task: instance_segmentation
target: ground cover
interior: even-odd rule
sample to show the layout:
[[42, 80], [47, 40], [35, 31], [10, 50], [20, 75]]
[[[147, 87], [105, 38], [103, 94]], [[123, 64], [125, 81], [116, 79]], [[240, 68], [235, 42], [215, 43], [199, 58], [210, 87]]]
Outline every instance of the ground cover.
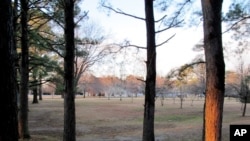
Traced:
[[[143, 108], [144, 98], [123, 98], [121, 102], [119, 98], [114, 98], [110, 100], [106, 98], [88, 98], [76, 97], [76, 123], [77, 141], [132, 141], [141, 140], [142, 132]], [[183, 108], [181, 110], [179, 100], [177, 99], [168, 98], [164, 100], [164, 105], [161, 106], [160, 98], [156, 100], [155, 125], [155, 132], [156, 140], [163, 141], [200, 141], [202, 133], [202, 120], [204, 99], [195, 99], [191, 105], [191, 99], [186, 99], [183, 104]], [[58, 97], [53, 97], [47, 96], [38, 104], [29, 104], [29, 126], [31, 137], [30, 141], [61, 141], [63, 134], [63, 100]], [[232, 99], [225, 98], [224, 114], [223, 121], [223, 141], [229, 141], [229, 124], [250, 124], [250, 110], [247, 110], [247, 117], [241, 117], [241, 110], [240, 112], [241, 104], [236, 99]]]

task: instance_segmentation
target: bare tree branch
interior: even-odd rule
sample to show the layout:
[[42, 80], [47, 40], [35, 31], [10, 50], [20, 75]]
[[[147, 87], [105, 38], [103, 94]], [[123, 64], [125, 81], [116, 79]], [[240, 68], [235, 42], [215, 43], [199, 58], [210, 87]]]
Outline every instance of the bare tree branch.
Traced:
[[103, 7], [108, 9], [116, 13], [127, 16], [137, 19], [145, 21], [145, 18], [140, 17], [130, 14], [126, 13], [119, 9], [117, 9], [117, 10], [111, 7], [107, 6], [103, 4], [102, 5]]
[[52, 15], [52, 16], [45, 12], [41, 9], [38, 9], [41, 13], [45, 15], [49, 20], [52, 20], [56, 23], [63, 29], [64, 29], [64, 25], [62, 25], [60, 21], [56, 20], [54, 17], [54, 15]]
[[160, 22], [168, 16], [166, 15], [163, 16], [163, 17], [156, 21], [154, 22], [156, 23]]
[[32, 83], [28, 86], [31, 87], [37, 86], [47, 83], [52, 81], [50, 80], [43, 80], [43, 82], [39, 83], [33, 82], [29, 82]]
[[85, 12], [84, 11], [84, 15], [80, 16], [78, 20], [75, 22], [75, 26], [78, 25], [78, 24], [81, 20], [87, 16], [89, 11]]
[[[177, 19], [180, 17], [180, 16], [183, 10], [188, 3], [190, 3], [190, 0], [186, 0], [184, 3], [180, 4], [180, 6], [178, 10], [173, 14], [174, 16], [170, 18], [167, 18], [171, 21], [167, 23], [165, 23], [166, 27], [166, 28], [159, 30], [155, 32], [156, 34], [159, 33], [163, 32], [172, 28], [175, 27], [179, 26], [183, 21], [184, 23], [184, 19], [180, 20]], [[163, 21], [164, 17], [165, 19], [167, 15], [165, 15], [160, 19], [155, 22], [159, 22]]]
[[163, 45], [173, 38], [176, 34], [173, 35], [169, 38], [161, 43], [156, 45], [156, 47], [162, 46]]
[[241, 22], [245, 20], [250, 19], [250, 15], [248, 16], [242, 17], [242, 18], [231, 25], [228, 29], [221, 33], [223, 34], [230, 31], [232, 29]]
[[128, 45], [124, 46], [121, 47], [134, 47], [140, 49], [148, 49], [145, 47], [131, 44]]
[[137, 78], [135, 79], [145, 83], [146, 81], [140, 78]]
[[112, 44], [113, 46], [117, 46], [121, 48], [122, 49], [123, 48], [134, 47], [140, 49], [147, 49], [147, 48], [143, 46], [133, 45], [135, 44], [130, 44], [129, 41], [125, 41], [125, 45], [121, 44]]
[[155, 32], [157, 34], [165, 31], [177, 26], [183, 22], [185, 20], [182, 20], [176, 23], [174, 23], [175, 19], [172, 20], [172, 21], [166, 28], [159, 30]]

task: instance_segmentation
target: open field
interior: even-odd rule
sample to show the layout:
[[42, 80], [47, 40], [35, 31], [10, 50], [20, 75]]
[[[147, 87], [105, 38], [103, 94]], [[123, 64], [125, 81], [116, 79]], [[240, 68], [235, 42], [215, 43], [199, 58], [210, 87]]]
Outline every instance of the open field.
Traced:
[[[106, 98], [87, 98], [83, 99], [78, 97], [76, 100], [76, 123], [77, 141], [132, 141], [141, 140], [142, 132], [143, 108], [144, 98], [123, 98], [121, 102], [117, 97], [110, 100]], [[155, 134], [156, 140], [163, 141], [200, 141], [202, 133], [202, 114], [204, 99], [196, 99], [191, 107], [191, 100], [187, 98], [184, 102], [183, 109], [180, 109], [180, 104], [178, 99], [169, 98], [164, 100], [164, 104], [162, 107], [159, 99], [156, 100], [155, 127]], [[30, 104], [29, 109], [29, 128], [31, 136], [32, 136], [31, 141], [61, 141], [63, 134], [63, 100], [59, 98], [47, 96], [38, 104]], [[241, 104], [234, 99], [225, 98], [223, 126], [223, 141], [229, 141], [229, 124], [250, 124], [250, 111], [248, 108], [246, 117], [241, 117]]]

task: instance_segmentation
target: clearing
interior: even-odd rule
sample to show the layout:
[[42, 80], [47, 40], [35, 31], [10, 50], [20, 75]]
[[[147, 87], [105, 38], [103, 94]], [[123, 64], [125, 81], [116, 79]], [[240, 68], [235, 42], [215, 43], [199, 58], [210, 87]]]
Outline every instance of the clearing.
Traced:
[[[113, 98], [109, 100], [106, 98], [88, 98], [76, 97], [76, 131], [77, 141], [140, 141], [142, 137], [143, 109], [144, 98], [123, 98], [121, 102], [119, 98]], [[166, 98], [162, 107], [160, 99], [156, 99], [155, 125], [155, 136], [157, 141], [200, 141], [202, 134], [202, 122], [204, 98], [195, 99], [192, 106], [191, 99], [186, 98], [183, 104], [183, 108], [180, 110], [180, 99]], [[58, 97], [44, 96], [44, 99], [38, 104], [29, 104], [29, 128], [31, 137], [30, 141], [61, 141], [63, 134], [63, 99]], [[247, 117], [241, 117], [241, 103], [233, 98], [229, 99], [225, 97], [223, 124], [223, 141], [229, 141], [229, 124], [249, 124], [250, 120], [249, 116], [250, 110], [246, 110]]]

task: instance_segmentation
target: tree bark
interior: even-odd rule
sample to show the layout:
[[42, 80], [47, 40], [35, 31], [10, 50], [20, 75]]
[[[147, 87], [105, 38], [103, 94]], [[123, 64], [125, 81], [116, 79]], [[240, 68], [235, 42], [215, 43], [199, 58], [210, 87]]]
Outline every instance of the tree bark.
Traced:
[[221, 141], [221, 131], [223, 115], [224, 94], [225, 88], [224, 84], [225, 82], [225, 67], [223, 53], [222, 43], [221, 24], [221, 16], [222, 0], [201, 0], [202, 4], [203, 19], [204, 37], [205, 56], [206, 60], [206, 87], [205, 110], [205, 141]]
[[0, 84], [0, 109], [1, 113], [0, 122], [0, 141], [18, 141], [18, 130], [17, 113], [17, 109], [16, 84], [15, 65], [14, 61], [15, 56], [13, 32], [13, 16], [11, 2], [10, 0], [2, 0], [0, 6], [0, 60], [0, 64], [1, 68], [0, 79], [1, 77]]
[[39, 82], [41, 85], [39, 85], [38, 96], [39, 94], [39, 100], [42, 100], [42, 78], [41, 74], [39, 74]]
[[[33, 92], [33, 100], [32, 104], [38, 104], [38, 91], [37, 87], [39, 86], [34, 86], [32, 90]], [[36, 85], [37, 83], [37, 81], [35, 77], [37, 77], [33, 74], [35, 76], [33, 77], [35, 81], [34, 82]]]
[[202, 134], [202, 141], [205, 141], [205, 120], [206, 122], [205, 117], [205, 105], [206, 105], [204, 101], [203, 110], [203, 123], [202, 127], [203, 125]]
[[154, 122], [155, 102], [155, 91], [156, 71], [156, 54], [155, 35], [155, 30], [154, 17], [153, 4], [153, 0], [145, 0], [145, 10], [146, 24], [147, 44], [147, 55], [146, 68], [147, 68], [146, 72], [146, 76], [145, 95], [145, 100], [143, 128], [143, 141], [153, 141], [155, 140], [154, 131]]
[[184, 99], [183, 95], [181, 95], [180, 100], [180, 109], [184, 108], [183, 107], [183, 103]]
[[244, 96], [244, 104], [243, 108], [242, 117], [245, 117], [246, 110], [247, 104], [247, 96]]
[[35, 104], [38, 104], [38, 102], [39, 104], [38, 99], [37, 87], [36, 85], [33, 89], [33, 102], [31, 103]]
[[21, 60], [21, 82], [20, 99], [20, 103], [19, 122], [19, 134], [20, 138], [30, 138], [30, 136], [28, 126], [28, 92], [29, 72], [29, 61], [28, 56], [29, 58], [28, 41], [28, 27], [27, 23], [28, 5], [28, 0], [23, 0], [19, 1], [21, 2], [21, 53], [22, 51]]
[[75, 55], [74, 53], [75, 49], [74, 40], [74, 0], [64, 0], [64, 4], [65, 24], [65, 30], [64, 28], [66, 46], [65, 49], [66, 52], [64, 60], [64, 69], [65, 73], [64, 77], [65, 83], [64, 107], [64, 131], [63, 140], [66, 141], [74, 141], [76, 140], [75, 133], [75, 113], [74, 88], [74, 59]]

